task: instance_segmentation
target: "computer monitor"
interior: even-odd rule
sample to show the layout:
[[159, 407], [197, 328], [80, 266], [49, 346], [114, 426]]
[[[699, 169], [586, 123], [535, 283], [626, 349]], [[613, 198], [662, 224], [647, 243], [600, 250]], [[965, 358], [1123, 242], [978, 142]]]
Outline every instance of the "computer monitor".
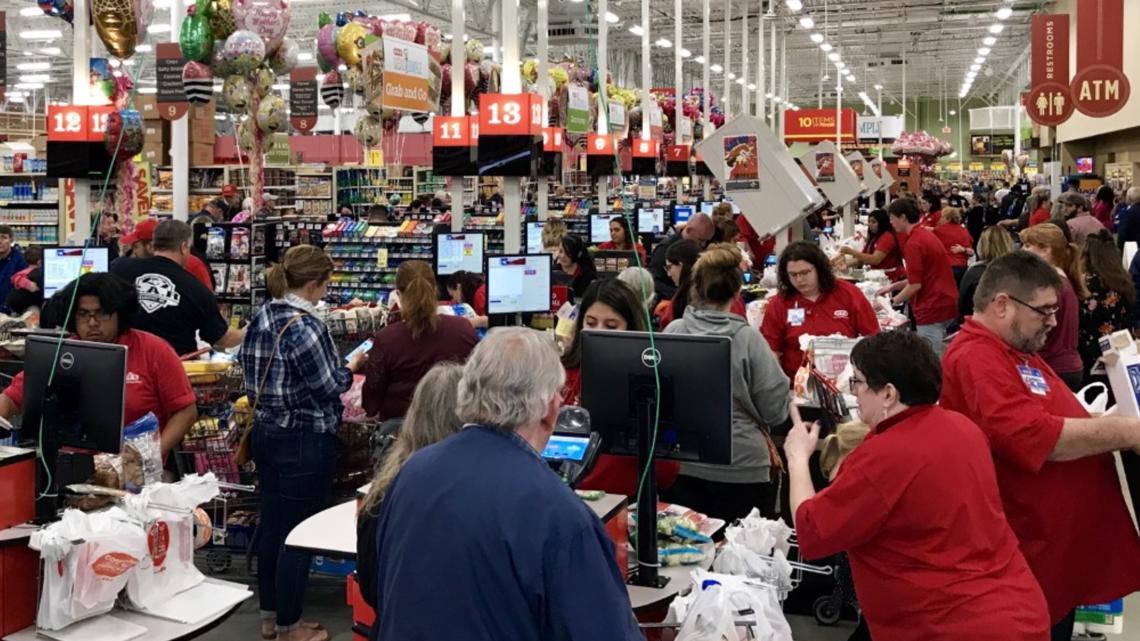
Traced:
[[611, 236], [609, 226], [610, 221], [615, 218], [620, 217], [620, 214], [612, 213], [592, 213], [590, 216], [590, 240], [591, 244], [602, 243], [611, 240]]
[[1093, 157], [1079, 157], [1076, 159], [1077, 167], [1077, 174], [1094, 174], [1094, 161]]
[[664, 234], [664, 208], [658, 207], [638, 209], [638, 233], [649, 234]]
[[440, 233], [435, 236], [434, 268], [437, 276], [451, 275], [459, 271], [466, 271], [479, 274], [483, 270], [486, 242], [485, 235], [481, 232], [463, 232], [461, 233]]
[[673, 224], [678, 225], [686, 223], [690, 219], [694, 212], [694, 205], [675, 205], [673, 208]]
[[600, 275], [610, 275], [615, 276], [628, 267], [638, 267], [638, 261], [637, 253], [633, 251], [609, 250], [598, 250], [592, 254], [596, 272]]
[[45, 299], [51, 298], [56, 292], [83, 274], [94, 272], [107, 272], [109, 264], [109, 249], [105, 247], [50, 247], [44, 249], [43, 261], [44, 293]]
[[487, 312], [492, 315], [549, 312], [551, 307], [551, 256], [546, 254], [540, 255], [509, 255], [488, 257], [486, 264]]
[[542, 231], [545, 223], [541, 221], [529, 222], [525, 223], [526, 227], [526, 250], [528, 254], [539, 254], [543, 252]]
[[702, 201], [700, 204], [700, 212], [705, 214], [711, 216], [714, 209], [718, 203], [714, 201]]

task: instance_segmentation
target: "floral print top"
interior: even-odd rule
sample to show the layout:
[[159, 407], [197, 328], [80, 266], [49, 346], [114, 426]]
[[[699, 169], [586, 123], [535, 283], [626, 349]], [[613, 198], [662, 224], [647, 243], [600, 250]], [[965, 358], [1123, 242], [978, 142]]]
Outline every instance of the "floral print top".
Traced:
[[1090, 293], [1089, 297], [1080, 302], [1080, 328], [1078, 350], [1081, 356], [1086, 377], [1102, 353], [1099, 344], [1099, 339], [1116, 331], [1132, 328], [1134, 319], [1131, 306], [1119, 292], [1109, 290], [1096, 274], [1086, 273], [1085, 278], [1087, 287]]

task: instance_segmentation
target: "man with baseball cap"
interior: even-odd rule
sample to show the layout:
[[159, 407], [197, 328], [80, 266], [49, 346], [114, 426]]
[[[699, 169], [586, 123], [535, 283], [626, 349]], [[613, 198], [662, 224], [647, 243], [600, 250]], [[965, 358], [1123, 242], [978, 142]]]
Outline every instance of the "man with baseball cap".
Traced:
[[[132, 232], [120, 238], [120, 242], [130, 248], [130, 256], [118, 259], [112, 263], [122, 260], [150, 258], [155, 255], [154, 242], [155, 229], [159, 226], [160, 220], [149, 218], [138, 222]], [[208, 267], [201, 259], [191, 254], [184, 266], [185, 270], [205, 286], [212, 293], [214, 289], [214, 284]]]
[[232, 184], [228, 184], [222, 187], [221, 197], [212, 200], [207, 203], [199, 215], [205, 215], [210, 217], [217, 222], [226, 222], [231, 220], [235, 215], [241, 211], [242, 203], [241, 197], [236, 186]]

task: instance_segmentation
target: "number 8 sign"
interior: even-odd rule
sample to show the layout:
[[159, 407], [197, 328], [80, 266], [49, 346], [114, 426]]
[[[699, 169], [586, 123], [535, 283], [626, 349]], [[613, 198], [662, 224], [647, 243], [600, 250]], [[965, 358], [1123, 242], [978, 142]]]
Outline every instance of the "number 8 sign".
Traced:
[[593, 155], [606, 156], [614, 154], [614, 139], [611, 135], [595, 134], [589, 134], [587, 142], [588, 143], [587, 150], [588, 155]]

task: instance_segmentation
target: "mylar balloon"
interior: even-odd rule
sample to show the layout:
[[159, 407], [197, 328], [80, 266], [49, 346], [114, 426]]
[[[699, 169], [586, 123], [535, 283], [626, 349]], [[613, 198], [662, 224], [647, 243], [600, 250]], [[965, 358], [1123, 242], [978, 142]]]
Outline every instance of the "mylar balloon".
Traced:
[[290, 9], [284, 0], [231, 0], [233, 14], [238, 30], [247, 30], [255, 33], [262, 38], [267, 53], [271, 54], [280, 46], [287, 31], [290, 19]]
[[118, 158], [129, 158], [141, 152], [144, 144], [144, 132], [141, 114], [135, 109], [124, 109], [110, 113], [108, 118], [104, 138], [105, 147], [109, 153]]
[[343, 82], [338, 72], [334, 71], [330, 71], [323, 77], [320, 92], [323, 102], [333, 110], [340, 106], [344, 95], [344, 89]]
[[251, 117], [247, 117], [239, 123], [237, 127], [237, 139], [240, 150], [250, 154], [254, 149], [256, 143], [257, 127], [255, 118]]
[[482, 59], [484, 50], [482, 42], [476, 39], [470, 39], [466, 44], [467, 61], [476, 63]]
[[270, 93], [275, 80], [275, 76], [271, 70], [265, 67], [261, 67], [250, 73], [250, 80], [254, 90], [258, 97], [265, 97]]
[[133, 4], [131, 0], [92, 0], [91, 6], [93, 19], [98, 35], [111, 55], [117, 58], [124, 59], [129, 57], [134, 53], [138, 34], [138, 21], [135, 15]]
[[286, 111], [286, 103], [280, 96], [270, 95], [262, 100], [258, 108], [256, 119], [257, 125], [260, 130], [267, 134], [272, 134], [284, 130], [287, 122]]
[[153, 11], [153, 0], [132, 0], [137, 22], [136, 31], [136, 44], [142, 44], [146, 36], [148, 24], [150, 24]]
[[179, 43], [183, 55], [187, 60], [199, 62], [208, 62], [213, 52], [213, 37], [206, 17], [196, 13], [192, 15], [188, 15], [184, 18], [181, 26]]
[[357, 67], [353, 67], [348, 70], [347, 75], [347, 79], [349, 86], [353, 92], [358, 95], [363, 95], [365, 90], [364, 83], [364, 76], [362, 71]]
[[207, 104], [212, 100], [213, 77], [210, 69], [201, 63], [190, 61], [184, 66], [182, 76], [185, 94], [189, 102], [196, 105]]
[[357, 119], [354, 131], [355, 137], [364, 147], [369, 148], [374, 146], [380, 143], [382, 136], [382, 125], [380, 121], [370, 116]]
[[360, 61], [360, 52], [364, 45], [364, 40], [367, 32], [363, 26], [355, 22], [350, 22], [339, 29], [336, 39], [336, 51], [339, 57], [350, 67], [358, 65]]
[[269, 64], [274, 73], [278, 75], [284, 75], [289, 73], [297, 65], [299, 53], [299, 47], [294, 40], [286, 38], [270, 58]]
[[327, 12], [320, 12], [318, 15], [318, 27], [323, 27], [332, 23], [332, 20], [330, 16]]
[[224, 40], [230, 36], [237, 28], [232, 11], [231, 0], [209, 0], [207, 18], [214, 38]]
[[236, 111], [244, 111], [249, 104], [253, 97], [253, 90], [249, 80], [242, 76], [238, 75], [232, 75], [227, 77], [223, 85], [222, 96], [223, 101]]
[[319, 29], [317, 36], [317, 51], [320, 59], [321, 59], [333, 68], [337, 67], [341, 62], [337, 52], [336, 44], [337, 32], [337, 27], [330, 25], [325, 25]]
[[248, 73], [260, 65], [265, 59], [265, 45], [261, 38], [253, 32], [245, 30], [239, 30], [230, 35], [227, 39], [223, 51], [223, 59], [232, 65], [234, 71], [239, 74]]
[[214, 73], [215, 77], [226, 77], [235, 73], [235, 69], [231, 63], [225, 59], [224, 52], [224, 41], [220, 40], [214, 40], [212, 47], [212, 52], [210, 60], [210, 65]]

